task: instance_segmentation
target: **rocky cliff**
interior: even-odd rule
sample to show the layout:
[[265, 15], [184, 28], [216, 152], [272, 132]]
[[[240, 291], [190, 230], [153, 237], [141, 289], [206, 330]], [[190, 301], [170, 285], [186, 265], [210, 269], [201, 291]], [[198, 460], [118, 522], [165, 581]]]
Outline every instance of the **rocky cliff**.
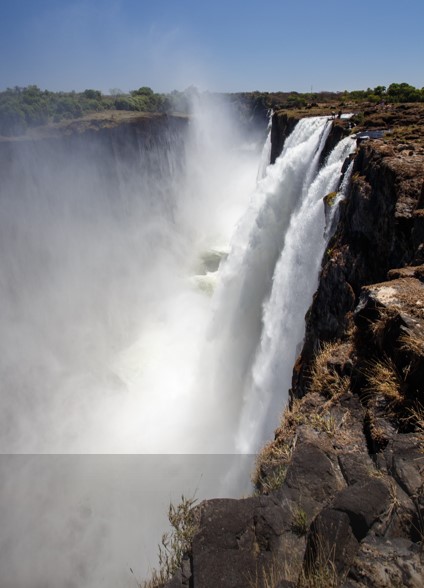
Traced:
[[[272, 441], [260, 452], [254, 476], [256, 495], [240, 500], [208, 500], [196, 508], [198, 526], [182, 568], [167, 587], [217, 588], [323, 586], [365, 587], [422, 586], [424, 577], [424, 263], [423, 237], [424, 207], [424, 158], [422, 113], [394, 108], [383, 112], [373, 109], [361, 116], [362, 129], [379, 127], [393, 131], [377, 141], [370, 139], [358, 144], [348, 195], [340, 207], [338, 223], [323, 260], [319, 286], [306, 319], [305, 344], [295, 366], [289, 404]], [[277, 155], [297, 118], [282, 112], [273, 115], [273, 160]], [[329, 142], [350, 131], [347, 123], [336, 120]]]
[[150, 114], [134, 112], [103, 112], [89, 115], [79, 119], [37, 127], [28, 131], [25, 135], [17, 137], [0, 137], [0, 171], [4, 174], [8, 174], [16, 157], [22, 154], [33, 159], [32, 151], [42, 153], [44, 157], [59, 152], [66, 153], [68, 157], [77, 154], [82, 159], [93, 160], [103, 167], [102, 172], [110, 178], [114, 175], [111, 171], [111, 158], [118, 159], [128, 165], [139, 165], [141, 151], [148, 166], [152, 147], [168, 149], [171, 142], [177, 143], [179, 151], [184, 152], [184, 135], [188, 127], [188, 117], [182, 115]]

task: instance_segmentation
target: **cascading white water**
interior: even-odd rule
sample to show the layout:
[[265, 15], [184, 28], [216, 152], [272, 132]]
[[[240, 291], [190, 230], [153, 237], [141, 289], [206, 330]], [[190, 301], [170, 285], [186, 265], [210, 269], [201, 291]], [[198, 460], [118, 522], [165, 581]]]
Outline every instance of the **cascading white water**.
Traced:
[[272, 119], [273, 111], [271, 110], [269, 114], [268, 131], [267, 136], [262, 152], [259, 165], [257, 176], [257, 182], [263, 179], [266, 174], [266, 171], [271, 159], [271, 150], [272, 146], [271, 139]]
[[0, 385], [0, 441], [3, 454], [0, 458], [0, 585], [12, 588], [53, 587], [108, 588], [135, 583], [130, 567], [140, 579], [157, 560], [157, 544], [165, 528], [169, 499], [178, 500], [182, 493], [202, 497], [219, 495], [221, 474], [231, 467], [227, 458], [212, 455], [207, 459], [190, 455], [210, 446], [212, 428], [207, 425], [209, 415], [196, 379], [196, 365], [210, 314], [211, 296], [200, 287], [199, 279], [210, 266], [211, 249], [223, 255], [234, 227], [255, 184], [258, 152], [243, 144], [230, 118], [219, 108], [208, 110], [203, 104], [187, 126], [162, 120], [159, 128], [146, 126], [40, 141], [25, 140], [0, 144], [2, 179], [0, 186]]
[[221, 419], [219, 429], [222, 442], [221, 451], [231, 452], [240, 450], [235, 444], [234, 425], [238, 421], [248, 394], [251, 367], [262, 330], [262, 304], [270, 292], [275, 265], [282, 249], [291, 216], [301, 203], [317, 170], [320, 154], [331, 127], [331, 122], [323, 116], [300, 121], [291, 135], [286, 140], [282, 154], [272, 166], [268, 166], [266, 174], [259, 182], [251, 200], [249, 207], [236, 230], [228, 259], [222, 270], [222, 275], [215, 302], [216, 306], [209, 335], [208, 365], [212, 367], [208, 380], [211, 384], [210, 395], [216, 403], [213, 413], [220, 414]]
[[[316, 177], [303, 192], [299, 208], [292, 215], [284, 240], [282, 251], [274, 272], [272, 288], [269, 298], [264, 304], [263, 327], [260, 343], [252, 369], [252, 380], [249, 384], [242, 411], [237, 441], [238, 449], [247, 453], [257, 451], [264, 442], [269, 439], [278, 422], [278, 417], [286, 402], [294, 363], [304, 332], [304, 317], [317, 286], [320, 264], [328, 239], [326, 232], [324, 213], [323, 196], [338, 189], [340, 183], [341, 169], [346, 157], [354, 150], [355, 142], [349, 137], [340, 142], [332, 152]], [[333, 204], [333, 212], [340, 201], [340, 197], [336, 197]], [[344, 181], [341, 191], [347, 186]]]
[[[35, 585], [90, 588], [128, 585], [130, 566], [139, 578], [147, 571], [143, 551], [152, 558], [164, 527], [168, 499], [197, 491], [198, 498], [223, 494], [238, 495], [240, 482], [224, 476], [235, 467], [231, 453], [252, 452], [274, 425], [278, 415], [268, 415], [283, 404], [290, 359], [279, 362], [279, 349], [288, 346], [292, 355], [302, 336], [304, 309], [315, 287], [322, 250], [323, 216], [322, 195], [336, 188], [343, 159], [349, 151], [348, 142], [340, 143], [318, 175], [318, 161], [332, 122], [323, 117], [300, 120], [274, 165], [264, 165], [269, 156], [270, 136], [264, 148], [255, 190], [258, 154], [234, 141], [234, 128], [220, 110], [207, 111], [203, 103], [193, 120], [186, 140], [173, 131], [146, 147], [141, 136], [104, 145], [95, 140], [85, 145], [57, 141], [41, 147], [30, 143], [17, 144], [0, 189], [0, 289], [1, 293], [0, 374], [3, 387], [0, 402], [2, 451], [17, 455], [0, 457], [0, 584], [13, 588], [31, 588]], [[217, 273], [215, 269], [229, 249], [229, 257]], [[316, 245], [303, 251], [305, 240]], [[289, 321], [296, 312], [295, 328]]]

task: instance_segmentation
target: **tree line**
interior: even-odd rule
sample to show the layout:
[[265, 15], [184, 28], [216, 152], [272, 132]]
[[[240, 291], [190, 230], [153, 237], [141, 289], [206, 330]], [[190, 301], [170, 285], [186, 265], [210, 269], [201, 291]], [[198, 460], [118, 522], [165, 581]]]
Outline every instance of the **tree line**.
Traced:
[[25, 87], [16, 87], [0, 92], [0, 136], [22, 135], [29, 128], [70, 119], [79, 118], [90, 113], [111, 110], [137, 111], [144, 112], [169, 112], [175, 110], [182, 112], [188, 112], [188, 97], [186, 92], [179, 92], [175, 91], [169, 94], [163, 94], [155, 93], [150, 87], [142, 87], [127, 94], [113, 89], [109, 95], [93, 89], [87, 89], [82, 92], [53, 92], [46, 90], [41, 90], [36, 84]]
[[263, 92], [257, 91], [229, 95], [234, 101], [243, 104], [245, 108], [250, 108], [253, 112], [266, 108], [280, 109], [303, 108], [314, 104], [333, 103], [341, 106], [346, 103], [358, 102], [368, 102], [372, 104], [387, 103], [401, 103], [424, 102], [424, 88], [419, 89], [407, 83], [392, 83], [388, 87], [380, 86], [363, 90], [336, 92], [323, 91], [315, 93], [283, 92]]
[[[176, 91], [166, 94], [156, 93], [147, 86], [125, 93], [115, 89], [108, 94], [92, 89], [87, 89], [82, 92], [54, 92], [42, 90], [35, 85], [24, 87], [16, 87], [0, 92], [0, 135], [6, 136], [23, 134], [28, 128], [80, 117], [90, 113], [111, 110], [149, 112], [173, 112], [188, 113], [191, 95], [198, 91], [192, 86], [183, 92]], [[387, 87], [379, 86], [365, 90], [338, 92], [300, 93], [296, 92], [250, 92], [219, 95], [228, 99], [233, 106], [247, 118], [263, 112], [270, 108], [299, 108], [315, 102], [329, 102], [366, 101], [374, 103], [424, 102], [424, 88], [418, 89], [406, 83], [392, 83]]]

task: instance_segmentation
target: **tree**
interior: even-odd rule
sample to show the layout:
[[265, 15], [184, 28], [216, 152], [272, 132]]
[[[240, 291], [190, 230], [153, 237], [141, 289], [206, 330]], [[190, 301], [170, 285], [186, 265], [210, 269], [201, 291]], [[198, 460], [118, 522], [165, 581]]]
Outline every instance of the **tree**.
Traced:
[[101, 92], [97, 90], [90, 89], [86, 89], [83, 93], [83, 96], [88, 99], [93, 100], [100, 100], [101, 98]]
[[148, 97], [153, 96], [154, 93], [152, 89], [149, 87], [143, 86], [145, 87], [141, 87], [137, 90], [131, 91], [131, 95], [136, 96], [144, 96]]
[[386, 93], [386, 87], [384, 86], [378, 86], [374, 88], [373, 93], [374, 94], [381, 97], [382, 96]]

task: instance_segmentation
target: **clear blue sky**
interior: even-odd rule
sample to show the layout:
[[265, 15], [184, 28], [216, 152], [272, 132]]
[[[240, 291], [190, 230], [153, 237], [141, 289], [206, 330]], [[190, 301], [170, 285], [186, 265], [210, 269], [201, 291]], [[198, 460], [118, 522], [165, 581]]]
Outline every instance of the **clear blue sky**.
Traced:
[[78, 0], [0, 0], [0, 88], [36, 84], [43, 89], [60, 90], [95, 88], [106, 92], [113, 87], [126, 91], [146, 85], [158, 91], [182, 90], [192, 84], [211, 91], [284, 90], [307, 91], [357, 89], [404, 81], [418, 87], [424, 86], [424, 0], [357, 0], [350, 2], [331, 0], [264, 0]]

